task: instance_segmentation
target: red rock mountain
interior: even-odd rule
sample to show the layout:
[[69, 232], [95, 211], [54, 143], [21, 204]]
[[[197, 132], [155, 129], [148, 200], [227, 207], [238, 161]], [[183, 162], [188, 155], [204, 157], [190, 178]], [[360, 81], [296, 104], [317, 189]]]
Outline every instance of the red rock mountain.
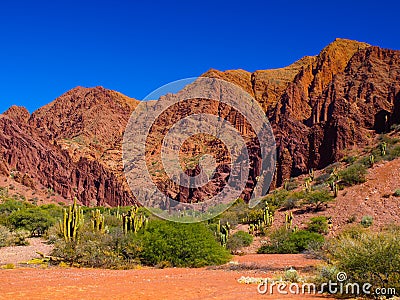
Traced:
[[[375, 134], [388, 130], [392, 124], [400, 123], [400, 51], [384, 49], [355, 41], [337, 39], [315, 56], [307, 56], [285, 68], [270, 70], [262, 70], [252, 73], [242, 70], [224, 71], [211, 70], [201, 76], [220, 78], [238, 85], [254, 97], [262, 106], [271, 122], [277, 143], [277, 167], [273, 186], [280, 186], [284, 179], [305, 173], [311, 168], [321, 168], [341, 158], [347, 150], [368, 143]], [[50, 188], [66, 199], [76, 196], [85, 205], [122, 205], [134, 202], [122, 172], [121, 151], [122, 137], [131, 112], [135, 109], [138, 101], [102, 87], [90, 88], [77, 87], [30, 115], [26, 108], [12, 107], [0, 116], [0, 175], [13, 177], [17, 181], [32, 189], [41, 187]], [[188, 194], [185, 190], [183, 197], [187, 200]], [[233, 118], [229, 112], [225, 117]], [[175, 191], [178, 199], [180, 191]]]

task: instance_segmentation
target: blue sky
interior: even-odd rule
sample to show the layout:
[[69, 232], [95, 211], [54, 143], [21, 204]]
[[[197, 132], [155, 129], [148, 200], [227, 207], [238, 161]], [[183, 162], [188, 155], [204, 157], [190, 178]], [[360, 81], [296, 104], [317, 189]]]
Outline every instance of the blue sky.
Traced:
[[354, 39], [387, 48], [400, 49], [400, 38], [398, 20], [400, 5], [395, 1], [257, 1], [117, 1], [71, 1], [26, 1], [3, 1], [0, 5], [0, 113], [13, 104], [26, 106], [31, 112], [49, 102], [75, 86], [102, 86], [119, 91], [134, 98], [141, 99], [160, 86], [179, 79], [197, 76], [212, 68], [223, 70], [242, 68], [250, 71], [285, 66], [305, 55], [314, 55], [337, 37]]

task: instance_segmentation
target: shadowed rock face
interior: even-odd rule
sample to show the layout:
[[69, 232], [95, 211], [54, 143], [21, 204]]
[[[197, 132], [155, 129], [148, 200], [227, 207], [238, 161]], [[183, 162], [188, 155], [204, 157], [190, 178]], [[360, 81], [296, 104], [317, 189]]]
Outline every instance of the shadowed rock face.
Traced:
[[[224, 79], [241, 87], [256, 99], [262, 106], [271, 122], [277, 144], [277, 166], [273, 186], [279, 186], [287, 178], [307, 172], [311, 168], [321, 168], [341, 158], [344, 150], [366, 144], [375, 134], [388, 130], [391, 125], [400, 123], [400, 51], [388, 50], [353, 41], [338, 39], [321, 51], [319, 55], [305, 57], [288, 67], [274, 70], [262, 70], [252, 73], [242, 70], [224, 71], [210, 70], [202, 76]], [[76, 196], [83, 204], [124, 205], [135, 202], [127, 186], [122, 170], [121, 148], [123, 134], [131, 113], [139, 101], [101, 87], [91, 88], [77, 87], [32, 114], [22, 107], [12, 107], [0, 117], [0, 175], [7, 176], [13, 169], [22, 173], [21, 180], [33, 189], [36, 182], [52, 189], [66, 198]], [[173, 186], [159, 175], [157, 184], [167, 190], [167, 194], [186, 202], [195, 202], [221, 188], [221, 183], [229, 172], [222, 161], [217, 170], [217, 185], [194, 191]], [[222, 117], [232, 122], [242, 132], [250, 132], [247, 122], [240, 122], [233, 112], [223, 112], [217, 105], [210, 103], [209, 112], [218, 111]], [[253, 161], [249, 179], [249, 186], [244, 193], [245, 198], [251, 193], [251, 185], [258, 173], [257, 153], [253, 153]], [[177, 107], [175, 111], [170, 111], [165, 121], [171, 121], [178, 116], [186, 114]], [[199, 149], [193, 143], [186, 146], [188, 158]], [[154, 132], [164, 132], [164, 125], [161, 119], [155, 126]], [[153, 142], [154, 155], [149, 157], [149, 162], [159, 154], [159, 148]], [[188, 173], [197, 174], [199, 166], [195, 165]], [[218, 149], [210, 139], [209, 147]]]

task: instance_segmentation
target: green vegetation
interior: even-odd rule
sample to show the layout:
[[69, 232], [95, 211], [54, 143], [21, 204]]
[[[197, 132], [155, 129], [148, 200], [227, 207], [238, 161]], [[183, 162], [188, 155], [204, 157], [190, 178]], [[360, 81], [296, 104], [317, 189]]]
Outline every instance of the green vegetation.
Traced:
[[324, 216], [319, 216], [315, 217], [312, 217], [307, 225], [307, 230], [311, 232], [315, 232], [320, 234], [324, 234], [328, 233], [328, 222], [326, 217]]
[[367, 169], [365, 165], [356, 163], [356, 164], [351, 165], [345, 169], [339, 172], [339, 175], [342, 183], [348, 186], [350, 186], [362, 183], [366, 181], [366, 179]]
[[400, 197], [400, 189], [399, 189], [395, 190], [395, 191], [393, 195], [396, 197]]
[[164, 261], [169, 262], [172, 266], [183, 267], [200, 267], [208, 265], [216, 265], [226, 263], [230, 257], [229, 252], [219, 245], [211, 232], [207, 229], [205, 225], [201, 223], [191, 223], [187, 224], [170, 222], [158, 220], [150, 221], [146, 230], [143, 234], [138, 236], [138, 241], [142, 249], [139, 254], [140, 260], [143, 264], [156, 265]]
[[285, 254], [290, 253], [294, 254], [296, 253], [300, 253], [306, 250], [308, 246], [311, 242], [317, 242], [322, 244], [324, 242], [324, 238], [321, 234], [304, 230], [295, 231], [289, 230], [283, 227], [272, 232], [270, 236], [270, 241], [266, 244], [262, 246], [258, 249], [257, 253], [278, 253]]
[[329, 251], [331, 260], [335, 262], [334, 269], [346, 272], [349, 282], [358, 282], [359, 284], [368, 283], [373, 285], [371, 291], [378, 287], [395, 288], [398, 296], [400, 291], [400, 230], [397, 226], [393, 228], [389, 228], [381, 232], [374, 232], [362, 230], [350, 233], [346, 232], [330, 243]]
[[333, 196], [327, 190], [323, 189], [324, 190], [318, 190], [308, 193], [305, 198], [308, 204], [309, 204], [313, 205], [315, 210], [317, 210], [321, 209], [322, 205], [327, 203], [333, 200]]
[[249, 246], [253, 241], [253, 236], [250, 234], [246, 232], [242, 231], [237, 231], [236, 233], [231, 236], [228, 240], [227, 245], [227, 250], [228, 248], [231, 252], [235, 252], [241, 248]]

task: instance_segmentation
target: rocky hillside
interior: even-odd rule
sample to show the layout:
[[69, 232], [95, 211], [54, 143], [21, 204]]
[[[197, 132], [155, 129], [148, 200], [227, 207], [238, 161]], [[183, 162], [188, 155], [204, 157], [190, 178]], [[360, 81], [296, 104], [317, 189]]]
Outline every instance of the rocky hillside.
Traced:
[[347, 150], [367, 144], [375, 134], [388, 130], [392, 124], [400, 123], [400, 51], [384, 49], [349, 40], [337, 39], [314, 57], [306, 57], [286, 68], [249, 73], [242, 71], [232, 71], [220, 72], [212, 70], [203, 75], [224, 79], [241, 86], [252, 95], [263, 105], [273, 127], [278, 148], [278, 163], [275, 184], [280, 186], [285, 178], [294, 177], [306, 172], [311, 168], [321, 168], [341, 158]]
[[[260, 70], [253, 73], [242, 70], [221, 71], [211, 70], [201, 76], [220, 78], [231, 82], [243, 88], [261, 104], [271, 122], [277, 143], [278, 159], [273, 186], [280, 186], [285, 179], [305, 173], [311, 168], [321, 168], [339, 159], [353, 148], [368, 144], [377, 133], [389, 130], [392, 125], [400, 123], [400, 51], [384, 49], [355, 41], [337, 39], [325, 48], [316, 56], [307, 56], [285, 68], [270, 70]], [[15, 181], [31, 189], [46, 188], [67, 199], [75, 196], [85, 205], [121, 205], [135, 202], [129, 191], [122, 172], [121, 146], [123, 134], [130, 115], [139, 101], [102, 87], [90, 88], [77, 87], [30, 115], [26, 108], [12, 107], [0, 116], [0, 174], [10, 182]], [[171, 195], [186, 202], [191, 201], [190, 195], [196, 198], [201, 196], [174, 188]], [[236, 118], [234, 112], [226, 112], [223, 117], [235, 122]], [[177, 111], [169, 116], [186, 115], [176, 107]], [[220, 112], [220, 108], [210, 104], [210, 109]], [[254, 169], [250, 176], [256, 177], [258, 173]], [[165, 187], [169, 182], [158, 182]], [[154, 128], [160, 133], [166, 130]], [[256, 160], [252, 166], [258, 166]]]

